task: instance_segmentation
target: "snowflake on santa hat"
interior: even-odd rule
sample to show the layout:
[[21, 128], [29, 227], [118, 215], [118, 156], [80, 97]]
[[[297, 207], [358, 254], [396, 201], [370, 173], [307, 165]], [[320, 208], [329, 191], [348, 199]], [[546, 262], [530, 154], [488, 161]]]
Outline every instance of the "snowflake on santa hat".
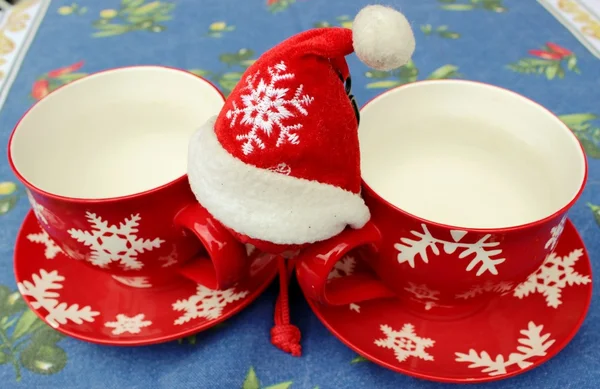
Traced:
[[281, 163], [276, 166], [271, 167], [267, 169], [267, 170], [275, 172], [281, 174], [289, 176], [291, 174], [291, 170], [290, 166], [285, 163]]
[[292, 119], [299, 115], [308, 116], [308, 111], [304, 108], [312, 103], [315, 98], [303, 93], [304, 86], [300, 84], [291, 98], [287, 97], [289, 88], [280, 86], [282, 81], [292, 80], [296, 77], [292, 72], [288, 72], [286, 64], [282, 61], [272, 67], [268, 67], [269, 80], [260, 77], [260, 71], [246, 78], [246, 87], [242, 90], [248, 90], [247, 94], [241, 94], [243, 108], [239, 107], [234, 100], [233, 107], [226, 112], [226, 118], [230, 120], [230, 127], [234, 127], [242, 115], [239, 123], [251, 128], [248, 132], [237, 136], [237, 140], [244, 141], [242, 148], [244, 155], [250, 155], [256, 148], [266, 149], [265, 139], [270, 137], [274, 130], [280, 132], [274, 147], [278, 147], [286, 143], [299, 144], [299, 136], [296, 132], [304, 127], [300, 122], [284, 124], [284, 120]]

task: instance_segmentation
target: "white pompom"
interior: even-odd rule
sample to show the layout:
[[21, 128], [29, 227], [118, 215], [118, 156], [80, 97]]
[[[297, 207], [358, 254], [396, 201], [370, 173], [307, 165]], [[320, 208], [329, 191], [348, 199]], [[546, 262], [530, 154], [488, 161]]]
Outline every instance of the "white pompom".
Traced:
[[353, 23], [353, 45], [355, 53], [361, 61], [373, 69], [382, 70], [391, 70], [401, 67], [410, 60], [415, 48], [415, 40], [411, 26], [403, 14], [391, 8], [380, 5], [369, 5], [362, 9], [356, 16]]

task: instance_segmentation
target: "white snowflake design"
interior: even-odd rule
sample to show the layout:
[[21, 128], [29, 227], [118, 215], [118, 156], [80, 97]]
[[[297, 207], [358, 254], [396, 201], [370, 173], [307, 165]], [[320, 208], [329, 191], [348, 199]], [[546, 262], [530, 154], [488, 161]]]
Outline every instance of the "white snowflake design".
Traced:
[[415, 299], [422, 302], [424, 305], [425, 310], [429, 310], [438, 304], [435, 301], [439, 300], [439, 296], [440, 292], [436, 290], [430, 289], [427, 285], [423, 284], [416, 284], [410, 281], [404, 289], [404, 290], [412, 294]]
[[86, 216], [93, 229], [89, 231], [78, 230], [73, 228], [67, 231], [73, 238], [91, 248], [90, 262], [95, 265], [101, 267], [105, 267], [112, 262], [119, 262], [127, 270], [138, 270], [143, 267], [143, 263], [137, 260], [137, 255], [160, 247], [164, 242], [161, 238], [149, 239], [142, 239], [137, 237], [138, 227], [141, 218], [138, 214], [132, 215], [118, 225], [110, 225], [99, 216], [90, 212], [86, 212]]
[[589, 275], [584, 275], [580, 274], [573, 269], [574, 265], [583, 255], [583, 249], [576, 249], [566, 256], [560, 257], [553, 253], [549, 254], [542, 265], [536, 272], [529, 276], [527, 280], [515, 288], [514, 292], [514, 296], [521, 299], [532, 293], [539, 293], [544, 296], [549, 307], [556, 308], [562, 303], [561, 298], [563, 289], [567, 286], [580, 285], [584, 285], [591, 282]]
[[473, 255], [472, 259], [465, 269], [469, 272], [479, 265], [476, 275], [479, 276], [487, 272], [497, 276], [498, 272], [496, 266], [504, 262], [506, 258], [492, 258], [502, 253], [502, 249], [496, 248], [501, 244], [498, 242], [489, 241], [491, 234], [487, 234], [474, 243], [460, 243], [461, 239], [467, 234], [467, 231], [453, 230], [450, 232], [453, 239], [452, 242], [439, 239], [432, 236], [425, 224], [421, 224], [422, 232], [414, 231], [410, 232], [418, 239], [412, 239], [404, 237], [400, 239], [400, 243], [396, 243], [394, 246], [398, 252], [397, 260], [400, 264], [407, 263], [413, 268], [415, 267], [415, 260], [418, 254], [424, 263], [428, 263], [428, 257], [427, 250], [430, 249], [435, 256], [440, 254], [438, 244], [442, 245], [444, 251], [448, 254], [453, 254], [458, 248], [463, 249], [459, 256], [460, 260]]
[[117, 314], [116, 321], [110, 322], [105, 322], [105, 327], [112, 328], [114, 329], [110, 332], [114, 335], [120, 335], [127, 332], [132, 334], [136, 334], [140, 333], [142, 328], [150, 326], [152, 322], [148, 320], [144, 320], [145, 316], [142, 312], [132, 317], [127, 316], [123, 314]]
[[45, 225], [49, 225], [49, 222], [47, 216], [46, 218], [47, 210], [47, 209], [36, 201], [32, 194], [28, 191], [27, 192], [27, 196], [33, 211], [36, 217], [40, 223]]
[[349, 305], [349, 309], [358, 313], [360, 313], [360, 309], [361, 309], [360, 305], [359, 305], [355, 303], [350, 303]]
[[546, 356], [548, 349], [556, 342], [552, 339], [549, 340], [551, 334], [546, 334], [542, 335], [543, 325], [538, 325], [530, 321], [527, 329], [519, 331], [525, 337], [517, 339], [520, 345], [516, 348], [519, 352], [511, 353], [506, 360], [503, 355], [498, 354], [494, 360], [487, 351], [483, 351], [479, 353], [471, 348], [467, 354], [456, 352], [456, 362], [466, 362], [470, 363], [469, 368], [482, 368], [482, 372], [492, 376], [507, 374], [506, 368], [513, 365], [517, 365], [521, 369], [525, 369], [533, 364], [530, 358]]
[[357, 261], [351, 256], [347, 255], [335, 263], [334, 267], [328, 276], [328, 280], [342, 277], [351, 275], [354, 271], [355, 266]]
[[56, 291], [63, 288], [62, 282], [66, 279], [55, 270], [48, 272], [44, 269], [40, 269], [39, 274], [32, 274], [32, 281], [28, 281], [18, 282], [18, 288], [22, 296], [30, 296], [35, 300], [30, 303], [33, 309], [43, 308], [48, 312], [45, 318], [46, 322], [53, 327], [56, 328], [67, 323], [69, 320], [77, 324], [81, 324], [85, 321], [90, 322], [94, 321], [99, 312], [92, 310], [90, 306], [81, 307], [77, 304], [69, 305], [56, 299], [61, 295]]
[[236, 102], [232, 102], [233, 108], [226, 112], [226, 118], [230, 120], [230, 127], [234, 127], [238, 123], [250, 128], [247, 133], [237, 136], [236, 140], [243, 141], [242, 150], [244, 155], [248, 155], [255, 151], [255, 147], [266, 149], [265, 139], [270, 138], [273, 131], [280, 132], [274, 147], [278, 147], [286, 143], [299, 144], [300, 138], [296, 131], [303, 129], [303, 124], [296, 120], [294, 124], [285, 125], [283, 122], [297, 117], [298, 114], [308, 117], [308, 111], [304, 108], [312, 103], [315, 98], [303, 93], [304, 86], [300, 84], [297, 88], [292, 98], [288, 97], [289, 88], [279, 86], [281, 82], [294, 79], [295, 75], [287, 70], [286, 64], [282, 61], [272, 67], [268, 67], [269, 80], [260, 77], [260, 72], [248, 76], [245, 80], [246, 86], [241, 90], [249, 93], [241, 95], [243, 108], [237, 106]]
[[396, 358], [398, 362], [402, 362], [410, 357], [414, 357], [429, 361], [433, 361], [434, 357], [427, 352], [426, 349], [432, 347], [436, 341], [428, 338], [422, 338], [416, 335], [414, 325], [407, 323], [405, 323], [400, 331], [396, 331], [387, 325], [381, 325], [380, 328], [387, 338], [375, 340], [375, 344], [380, 347], [387, 348], [393, 350]]
[[146, 277], [140, 276], [142, 277], [130, 277], [112, 276], [113, 278], [114, 279], [121, 283], [130, 287], [139, 288], [148, 288], [152, 287], [152, 286]]
[[281, 163], [276, 166], [268, 168], [267, 170], [281, 174], [289, 176], [291, 173], [291, 168], [285, 163]]
[[44, 245], [45, 249], [44, 254], [46, 259], [54, 259], [58, 253], [62, 253], [62, 251], [49, 236], [45, 230], [41, 229], [39, 233], [32, 234], [28, 234], [27, 238], [30, 242], [37, 243]]
[[174, 244], [171, 251], [168, 255], [164, 256], [160, 256], [157, 261], [163, 262], [161, 267], [166, 268], [177, 264], [177, 250], [175, 245]]
[[76, 250], [65, 245], [63, 249], [64, 254], [68, 256], [69, 258], [77, 260], [85, 260], [85, 256], [80, 252]]
[[48, 227], [64, 228], [64, 224], [60, 218], [53, 213], [47, 208], [43, 205], [37, 202], [36, 200], [29, 190], [25, 190], [32, 210], [36, 218], [40, 225]]
[[212, 290], [202, 285], [198, 284], [196, 294], [189, 297], [188, 299], [176, 301], [172, 306], [175, 311], [184, 311], [184, 314], [175, 320], [174, 324], [181, 325], [193, 319], [200, 318], [204, 318], [210, 320], [216, 319], [222, 315], [224, 307], [228, 304], [244, 298], [248, 295], [247, 291], [235, 293], [235, 287], [225, 290]]
[[476, 285], [472, 287], [468, 290], [464, 292], [459, 293], [454, 297], [461, 299], [470, 299], [476, 297], [485, 293], [496, 293], [502, 296], [507, 294], [514, 290], [514, 284], [510, 282], [502, 282], [494, 283], [488, 280], [484, 283], [480, 285]]
[[550, 251], [554, 251], [557, 245], [566, 223], [566, 216], [564, 216], [556, 226], [551, 229], [551, 236], [546, 243], [544, 247]]

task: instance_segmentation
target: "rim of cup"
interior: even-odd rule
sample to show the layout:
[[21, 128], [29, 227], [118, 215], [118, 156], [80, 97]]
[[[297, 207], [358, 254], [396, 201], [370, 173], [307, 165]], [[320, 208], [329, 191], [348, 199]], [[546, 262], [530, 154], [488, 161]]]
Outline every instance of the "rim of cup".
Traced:
[[69, 83], [60, 86], [41, 99], [32, 104], [21, 116], [15, 125], [10, 135], [7, 147], [7, 154], [9, 165], [16, 176], [28, 189], [42, 194], [50, 198], [57, 200], [79, 203], [108, 203], [121, 201], [140, 197], [160, 190], [185, 180], [187, 180], [187, 173], [165, 183], [150, 189], [120, 196], [115, 196], [103, 198], [83, 198], [60, 195], [43, 190], [34, 185], [22, 175], [15, 165], [13, 159], [12, 146], [14, 137], [18, 130], [21, 123], [28, 114], [33, 110], [48, 99], [79, 83], [113, 72], [131, 69], [151, 69], [172, 71], [181, 73], [183, 75], [200, 79], [215, 90], [222, 100], [225, 101], [225, 97], [219, 88], [212, 82], [205, 78], [183, 69], [165, 65], [131, 65], [129, 66], [122, 66], [104, 69], [87, 75]]
[[575, 141], [579, 148], [583, 162], [583, 171], [582, 178], [576, 193], [569, 201], [554, 212], [540, 219], [517, 225], [505, 227], [465, 227], [438, 222], [424, 218], [409, 212], [395, 205], [377, 193], [367, 182], [363, 175], [361, 179], [363, 190], [379, 202], [384, 204], [395, 211], [406, 215], [422, 223], [446, 229], [470, 231], [476, 233], [492, 233], [517, 231], [543, 224], [563, 213], [569, 209], [577, 202], [584, 190], [588, 175], [588, 161], [582, 144], [565, 123], [560, 120], [557, 115], [539, 103], [519, 93], [503, 87], [483, 82], [470, 80], [456, 79], [441, 79], [439, 80], [421, 80], [397, 86], [389, 89], [375, 96], [362, 105], [360, 109], [361, 113], [370, 105], [377, 101], [398, 90], [404, 88], [417, 87], [424, 84], [455, 84], [476, 85], [490, 89], [494, 89], [498, 92], [511, 95], [524, 103], [532, 105], [543, 113], [553, 118], [558, 126], [562, 127], [565, 132]]
[[[551, 214], [537, 220], [513, 226], [505, 227], [477, 228], [467, 228], [438, 222], [424, 218], [406, 211], [385, 199], [372, 189], [364, 178], [361, 179], [363, 188], [370, 195], [382, 203], [398, 212], [405, 214], [421, 222], [447, 229], [460, 229], [485, 233], [493, 231], [511, 231], [524, 229], [544, 223], [569, 209], [577, 202], [585, 188], [588, 174], [588, 162], [582, 144], [567, 126], [549, 109], [529, 98], [506, 88], [491, 84], [472, 80], [452, 80], [423, 80], [397, 86], [389, 89], [368, 100], [360, 109], [361, 112], [375, 102], [402, 88], [413, 87], [425, 84], [458, 84], [477, 85], [511, 95], [525, 103], [532, 105], [543, 113], [552, 117], [556, 122], [579, 146], [583, 162], [583, 174], [578, 190], [570, 201]], [[129, 69], [160, 69], [178, 72], [202, 80], [215, 90], [225, 102], [225, 97], [216, 85], [205, 78], [180, 68], [162, 65], [133, 65], [105, 69], [88, 75], [67, 84], [62, 85], [31, 105], [19, 119], [13, 129], [9, 138], [7, 149], [8, 162], [15, 175], [25, 186], [34, 191], [58, 200], [82, 203], [107, 203], [139, 197], [159, 190], [187, 179], [186, 173], [157, 187], [131, 194], [120, 196], [95, 199], [79, 198], [60, 195], [45, 191], [35, 186], [26, 179], [15, 166], [12, 155], [12, 143], [22, 121], [29, 113], [51, 96], [55, 96], [75, 84], [112, 72]]]

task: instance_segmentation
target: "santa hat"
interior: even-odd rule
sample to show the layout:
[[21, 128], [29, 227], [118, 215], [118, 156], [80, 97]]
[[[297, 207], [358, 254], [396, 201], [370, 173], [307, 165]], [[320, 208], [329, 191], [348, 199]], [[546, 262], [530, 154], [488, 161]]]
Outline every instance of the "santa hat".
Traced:
[[344, 57], [354, 51], [361, 61], [374, 69], [389, 70], [403, 66], [410, 58], [416, 46], [412, 30], [405, 16], [390, 8], [379, 5], [370, 5], [361, 10], [355, 18], [352, 29], [334, 27], [309, 30], [289, 38], [265, 53], [249, 67], [227, 100], [218, 116], [210, 120], [194, 134], [190, 141], [188, 174], [190, 185], [198, 201], [221, 223], [244, 241], [264, 249], [263, 242], [281, 247], [295, 247], [327, 239], [339, 233], [346, 227], [361, 228], [371, 216], [360, 194], [361, 186], [358, 134], [358, 110], [349, 91], [349, 69]]

